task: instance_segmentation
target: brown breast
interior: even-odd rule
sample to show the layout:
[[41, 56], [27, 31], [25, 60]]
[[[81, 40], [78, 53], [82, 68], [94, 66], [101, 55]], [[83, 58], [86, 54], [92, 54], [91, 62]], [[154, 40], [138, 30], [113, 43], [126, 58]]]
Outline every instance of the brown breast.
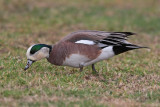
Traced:
[[64, 60], [66, 59], [64, 58], [70, 57], [71, 54], [77, 54], [75, 53], [85, 55], [87, 57], [92, 60], [98, 57], [101, 52], [101, 48], [100, 50], [96, 45], [92, 45], [91, 47], [91, 45], [79, 44], [74, 43], [65, 41], [66, 42], [59, 42], [58, 44], [54, 45], [52, 50], [48, 59], [49, 62], [55, 65], [62, 65]]

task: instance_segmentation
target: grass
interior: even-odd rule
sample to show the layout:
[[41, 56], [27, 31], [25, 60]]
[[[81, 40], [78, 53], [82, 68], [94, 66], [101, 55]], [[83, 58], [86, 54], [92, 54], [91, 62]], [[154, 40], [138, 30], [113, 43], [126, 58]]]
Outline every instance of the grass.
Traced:
[[[1, 0], [0, 3], [0, 76], [0, 106], [46, 106], [44, 107], [53, 106], [81, 106], [79, 107], [90, 106], [100, 107], [107, 106], [160, 106], [160, 37], [160, 25], [159, 16], [160, 9], [158, 0], [130, 0], [127, 2], [124, 0], [115, 0], [111, 1], [107, 0], [96, 0], [90, 1], [80, 0], [76, 1], [72, 0], [69, 1], [65, 0], [58, 1], [54, 0], [37, 1], [33, 0]], [[66, 67], [54, 66], [48, 63], [45, 59], [37, 62], [27, 71], [22, 70], [24, 69], [26, 62], [26, 58], [25, 54], [28, 47], [34, 43], [40, 43], [53, 44], [55, 43], [69, 33], [78, 30], [82, 30], [82, 29], [113, 31], [130, 31], [138, 33], [138, 35], [131, 37], [130, 41], [136, 44], [151, 47], [150, 51], [144, 49], [131, 51], [114, 57], [106, 61], [103, 61], [96, 64], [96, 68], [99, 72], [99, 76], [95, 76], [92, 72], [91, 67], [86, 67], [82, 73], [77, 69]]]

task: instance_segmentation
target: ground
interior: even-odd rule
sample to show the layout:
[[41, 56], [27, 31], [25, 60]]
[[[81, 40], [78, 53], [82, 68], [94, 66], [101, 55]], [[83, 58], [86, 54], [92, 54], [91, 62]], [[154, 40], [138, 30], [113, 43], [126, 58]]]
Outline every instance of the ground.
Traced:
[[[99, 0], [58, 0], [1, 0], [0, 3], [0, 106], [16, 107], [27, 106], [42, 106], [46, 107], [53, 106], [76, 106], [80, 107], [89, 106], [101, 107], [106, 106], [160, 106], [160, 13], [160, 1], [158, 0]], [[86, 67], [81, 73], [77, 68], [55, 66], [48, 63], [46, 59], [36, 62], [26, 71], [23, 70], [27, 62], [25, 53], [29, 46], [36, 43], [54, 44], [66, 35], [77, 30], [92, 30], [115, 31], [130, 31], [138, 34], [133, 36], [128, 40], [131, 42], [143, 46], [149, 46], [151, 50], [145, 49], [136, 50], [124, 53], [108, 60], [97, 63], [95, 67], [98, 71], [99, 77], [92, 72], [91, 67]]]

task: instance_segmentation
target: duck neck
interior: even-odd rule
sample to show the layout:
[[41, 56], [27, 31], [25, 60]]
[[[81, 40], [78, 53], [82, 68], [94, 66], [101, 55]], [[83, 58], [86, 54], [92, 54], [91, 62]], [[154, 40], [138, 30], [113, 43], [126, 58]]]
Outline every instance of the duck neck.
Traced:
[[50, 54], [52, 50], [52, 46], [50, 45], [48, 45], [49, 50], [49, 54]]
[[47, 53], [46, 58], [49, 58], [50, 54], [52, 50], [52, 45], [48, 45], [44, 44], [45, 46], [44, 47], [48, 48], [46, 51], [46, 55]]

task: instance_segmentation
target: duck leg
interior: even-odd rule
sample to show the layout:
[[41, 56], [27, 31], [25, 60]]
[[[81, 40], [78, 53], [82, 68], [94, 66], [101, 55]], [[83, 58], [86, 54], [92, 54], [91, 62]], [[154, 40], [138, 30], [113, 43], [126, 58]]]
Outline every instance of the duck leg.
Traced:
[[82, 72], [83, 70], [83, 65], [81, 64], [79, 64], [80, 70], [78, 71]]
[[94, 64], [92, 64], [92, 71], [96, 73], [98, 72], [96, 70]]
[[80, 67], [80, 70], [78, 71], [82, 72], [83, 71], [83, 67]]

